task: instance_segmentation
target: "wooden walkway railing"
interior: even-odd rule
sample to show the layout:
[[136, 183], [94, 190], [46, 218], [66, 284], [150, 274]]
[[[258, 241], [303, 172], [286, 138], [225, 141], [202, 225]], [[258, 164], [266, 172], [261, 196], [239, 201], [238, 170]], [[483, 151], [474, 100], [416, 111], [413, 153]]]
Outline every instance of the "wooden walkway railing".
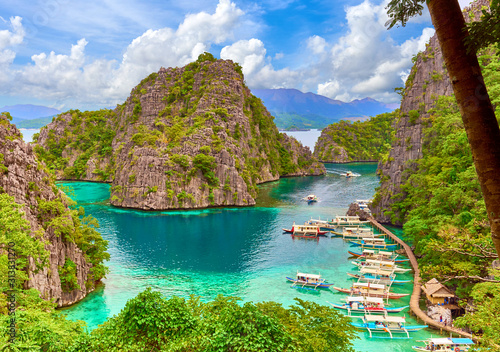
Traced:
[[414, 286], [410, 301], [410, 308], [416, 316], [427, 324], [442, 331], [444, 330], [466, 337], [473, 339], [477, 341], [477, 337], [472, 336], [471, 334], [454, 327], [445, 325], [432, 319], [428, 316], [420, 309], [419, 304], [421, 292], [421, 283], [420, 272], [418, 267], [418, 263], [414, 254], [410, 247], [403, 241], [379, 223], [374, 219], [370, 217], [369, 220], [373, 226], [377, 228], [397, 243], [404, 249], [414, 271]]

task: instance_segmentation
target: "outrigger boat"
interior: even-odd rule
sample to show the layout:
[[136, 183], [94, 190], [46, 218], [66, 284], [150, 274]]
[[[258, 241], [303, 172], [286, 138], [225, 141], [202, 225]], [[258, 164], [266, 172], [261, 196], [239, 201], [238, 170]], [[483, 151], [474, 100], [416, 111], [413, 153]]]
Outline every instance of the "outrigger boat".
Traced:
[[417, 331], [423, 329], [427, 327], [427, 325], [416, 325], [410, 326], [406, 325], [406, 321], [405, 317], [394, 316], [366, 315], [362, 319], [362, 323], [350, 323], [354, 326], [358, 328], [367, 330], [372, 338], [374, 332], [384, 332], [389, 334], [390, 338], [394, 338], [393, 334], [400, 333], [405, 334], [407, 338], [410, 338], [409, 332], [413, 331]]
[[334, 283], [326, 283], [325, 279], [321, 278], [321, 275], [303, 273], [297, 272], [295, 279], [288, 277], [285, 278], [293, 283], [292, 287], [297, 287], [302, 288], [306, 287], [323, 288], [329, 289]]
[[335, 226], [348, 226], [359, 225], [367, 223], [369, 223], [369, 221], [361, 221], [359, 217], [360, 216], [354, 215], [356, 216], [339, 216], [337, 215], [334, 220], [333, 218], [330, 223]]
[[352, 240], [349, 242], [355, 246], [361, 246], [362, 248], [375, 249], [382, 249], [393, 250], [397, 249], [398, 245], [396, 244], [389, 244], [385, 243], [385, 239], [383, 238], [372, 238], [366, 237], [368, 238], [363, 238], [360, 240]]
[[360, 208], [362, 210], [370, 214], [371, 214], [371, 212], [368, 205], [369, 204], [373, 201], [370, 200], [356, 200], [355, 202]]
[[386, 299], [396, 299], [404, 297], [409, 295], [409, 293], [398, 293], [390, 292], [388, 286], [381, 284], [374, 284], [362, 282], [353, 283], [352, 287], [348, 289], [336, 287], [331, 287], [340, 292], [347, 293], [353, 295], [357, 295], [373, 297], [378, 297]]
[[378, 270], [378, 269], [383, 270], [391, 271], [395, 273], [405, 273], [411, 270], [410, 268], [403, 268], [397, 265], [392, 261], [377, 260], [369, 259], [365, 260], [367, 261], [352, 261], [351, 263], [356, 266], [360, 268], [366, 268]]
[[313, 194], [309, 195], [306, 197], [302, 199], [305, 200], [306, 200], [309, 204], [313, 202], [317, 202], [318, 200], [317, 196]]
[[419, 342], [424, 342], [426, 346], [412, 346], [412, 349], [416, 351], [424, 351], [453, 352], [458, 352], [469, 351], [470, 348], [475, 345], [474, 341], [468, 338], [430, 338], [426, 340], [418, 341]]
[[389, 260], [393, 261], [397, 263], [407, 262], [410, 260], [407, 258], [398, 258], [398, 254], [391, 252], [379, 250], [379, 251], [374, 250], [370, 249], [364, 249], [361, 253], [350, 250], [348, 250], [348, 253], [363, 260], [364, 259], [385, 260]]
[[290, 229], [286, 229], [284, 228], [282, 229], [284, 232], [292, 234], [293, 236], [309, 238], [315, 238], [318, 236], [326, 235], [329, 231], [320, 231], [320, 227], [317, 225], [296, 225], [294, 221], [292, 228]]
[[353, 313], [380, 313], [378, 314], [396, 313], [400, 312], [404, 309], [410, 306], [394, 307], [388, 307], [384, 306], [384, 302], [382, 298], [374, 297], [354, 296], [350, 296], [346, 298], [346, 303], [340, 304], [336, 304], [329, 302], [334, 308], [338, 309], [347, 310], [349, 317]]
[[372, 229], [368, 228], [358, 227], [344, 227], [342, 232], [334, 231], [330, 231], [335, 235], [341, 237], [345, 239], [353, 239], [374, 238], [384, 236], [383, 234], [374, 234]]
[[395, 275], [393, 271], [389, 271], [376, 269], [366, 268], [361, 268], [359, 273], [347, 273], [348, 276], [355, 278], [363, 282], [379, 283], [384, 284], [402, 284], [407, 283], [412, 281], [410, 280], [398, 280]]
[[326, 220], [314, 219], [311, 218], [311, 219], [305, 222], [304, 225], [316, 225], [320, 227], [320, 230], [327, 229], [327, 230], [331, 230], [336, 228], [336, 226]]
[[359, 174], [355, 174], [351, 171], [346, 171], [345, 173], [341, 173], [341, 175], [346, 177], [347, 178], [355, 177], [360, 176]]

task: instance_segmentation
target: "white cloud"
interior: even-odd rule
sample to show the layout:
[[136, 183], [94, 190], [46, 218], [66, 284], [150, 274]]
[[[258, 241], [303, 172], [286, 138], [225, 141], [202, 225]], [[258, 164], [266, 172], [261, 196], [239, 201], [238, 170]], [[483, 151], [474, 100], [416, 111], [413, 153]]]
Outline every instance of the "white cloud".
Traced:
[[340, 90], [340, 83], [337, 81], [329, 81], [327, 82], [318, 84], [318, 91], [317, 89], [318, 94], [331, 97], [336, 96], [339, 94]]
[[[244, 13], [229, 0], [220, 0], [213, 15], [203, 12], [187, 15], [177, 29], [163, 28], [156, 30], [148, 30], [129, 44], [124, 53], [121, 62], [101, 59], [91, 61], [85, 56], [86, 39], [80, 39], [76, 45], [72, 45], [70, 54], [66, 55], [53, 52], [36, 54], [31, 57], [33, 62], [11, 73], [15, 76], [8, 88], [4, 86], [0, 91], [5, 94], [15, 93], [21, 95], [28, 95], [43, 99], [53, 99], [60, 103], [64, 101], [85, 105], [111, 106], [124, 100], [135, 85], [143, 78], [152, 72], [158, 71], [160, 67], [181, 66], [197, 59], [198, 55], [210, 49], [211, 44], [220, 44], [232, 38], [234, 29], [238, 27], [238, 20]], [[0, 50], [7, 45], [12, 45], [22, 41], [22, 27], [20, 18], [15, 18], [12, 22], [14, 32], [0, 31]], [[14, 53], [6, 49], [0, 52], [0, 62], [12, 62]]]
[[324, 53], [327, 46], [326, 40], [319, 36], [315, 35], [307, 39], [307, 47], [315, 54], [320, 54]]
[[[264, 42], [248, 34], [249, 17], [230, 0], [220, 0], [212, 13], [204, 11], [188, 14], [178, 26], [147, 30], [129, 42], [119, 60], [95, 59], [86, 54], [86, 47], [91, 45], [83, 38], [73, 45], [69, 53], [43, 52], [32, 55], [30, 63], [20, 67], [13, 64], [16, 56], [16, 46], [23, 42], [25, 32], [20, 17], [10, 18], [10, 30], [0, 31], [0, 83], [0, 92], [6, 95], [13, 94], [51, 100], [58, 105], [66, 103], [68, 107], [79, 107], [112, 106], [123, 101], [135, 85], [143, 78], [161, 67], [182, 66], [196, 59], [198, 55], [216, 45], [222, 47], [219, 57], [239, 62], [242, 66], [246, 81], [250, 88], [296, 88], [305, 91], [314, 91], [332, 98], [346, 101], [368, 96], [388, 102], [396, 102], [399, 98], [391, 89], [401, 85], [411, 66], [411, 57], [424, 48], [427, 41], [434, 31], [430, 28], [424, 29], [421, 35], [399, 44], [391, 39], [391, 31], [387, 31], [384, 25], [387, 19], [385, 7], [387, 0], [378, 6], [367, 0], [358, 5], [345, 8], [346, 27], [344, 35], [334, 40], [315, 35], [297, 44], [296, 53], [268, 55]], [[272, 63], [278, 61], [299, 63], [293, 68], [288, 67], [277, 69]], [[292, 0], [283, 0], [280, 6], [288, 6]], [[132, 16], [126, 10], [121, 17]], [[113, 0], [108, 5], [117, 3]], [[240, 39], [243, 32], [245, 39]]]
[[239, 63], [242, 67], [246, 82], [252, 88], [276, 88], [291, 87], [295, 86], [299, 73], [291, 70], [287, 68], [276, 71], [270, 63], [271, 59], [266, 57], [266, 50], [263, 42], [258, 39], [253, 38], [249, 40], [241, 40], [231, 45], [225, 47], [221, 50], [220, 57], [223, 59], [229, 59]]
[[[10, 71], [10, 67], [16, 57], [16, 53], [11, 49], [15, 46], [22, 43], [25, 35], [25, 32], [22, 26], [22, 21], [21, 17], [18, 16], [10, 18], [10, 26], [12, 30], [0, 30], [0, 83], [4, 84], [8, 82], [12, 79], [12, 75]], [[9, 23], [6, 21], [2, 18], [2, 22]]]

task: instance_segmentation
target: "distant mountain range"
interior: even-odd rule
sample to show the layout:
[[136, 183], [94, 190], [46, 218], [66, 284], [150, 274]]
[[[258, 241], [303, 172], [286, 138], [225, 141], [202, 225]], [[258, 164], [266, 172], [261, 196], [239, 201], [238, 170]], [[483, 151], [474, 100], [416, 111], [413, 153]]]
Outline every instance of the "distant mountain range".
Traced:
[[[331, 124], [343, 120], [364, 120], [371, 116], [392, 111], [400, 104], [385, 104], [370, 98], [352, 101], [348, 103], [332, 99], [313, 93], [304, 93], [295, 89], [256, 89], [251, 92], [261, 99], [266, 107], [275, 118], [274, 122], [280, 130], [315, 129], [322, 129]], [[8, 111], [13, 117], [12, 123], [19, 128], [40, 128], [51, 122], [53, 116], [62, 113], [56, 109], [38, 105], [25, 104], [21, 105], [4, 106], [0, 108], [0, 112]]]
[[40, 128], [46, 125], [51, 122], [53, 116], [57, 115], [62, 112], [56, 109], [38, 105], [24, 104], [17, 104], [19, 105], [5, 106], [0, 108], [0, 112], [9, 112], [13, 118], [11, 122], [17, 126], [15, 127], [22, 128]]
[[368, 98], [357, 100], [347, 103], [312, 93], [304, 93], [295, 89], [256, 89], [251, 92], [261, 99], [266, 107], [275, 117], [275, 123], [279, 129], [309, 129], [314, 128], [321, 129], [332, 123], [342, 120], [363, 120], [379, 114], [392, 111], [400, 105], [398, 104], [387, 104]]

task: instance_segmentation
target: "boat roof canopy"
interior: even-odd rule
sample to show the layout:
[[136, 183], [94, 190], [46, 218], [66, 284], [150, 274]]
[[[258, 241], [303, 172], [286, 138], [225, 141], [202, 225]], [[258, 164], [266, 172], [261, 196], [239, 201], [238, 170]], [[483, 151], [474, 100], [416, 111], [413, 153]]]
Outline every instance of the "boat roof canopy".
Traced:
[[369, 237], [365, 238], [363, 238], [361, 239], [365, 241], [369, 241], [384, 242], [385, 244], [385, 239], [383, 238], [378, 238]]
[[377, 268], [371, 268], [361, 267], [360, 272], [362, 273], [373, 274], [390, 276], [395, 277], [394, 272], [392, 271], [376, 269]]
[[308, 278], [313, 279], [321, 279], [321, 275], [312, 274], [302, 273], [297, 272], [297, 277], [299, 277], [299, 276]]
[[384, 300], [382, 298], [376, 297], [372, 297], [354, 296], [349, 296], [351, 297], [347, 297], [347, 302], [367, 302], [383, 304]]
[[387, 265], [394, 266], [394, 261], [381, 260], [373, 259], [368, 259], [367, 258], [366, 263], [372, 264], [376, 264]]
[[473, 345], [474, 343], [471, 339], [467, 338], [430, 338], [428, 341], [436, 345], [440, 345], [459, 344], [469, 344]]
[[393, 252], [385, 251], [379, 251], [378, 254], [387, 256], [391, 256], [395, 254]]
[[366, 321], [371, 322], [377, 321], [384, 322], [404, 323], [405, 321], [405, 317], [395, 316], [390, 316], [372, 315], [365, 315], [365, 317], [364, 317]]
[[357, 283], [353, 283], [353, 287], [364, 287], [376, 289], [384, 289], [385, 287], [385, 285], [379, 284], [373, 284], [361, 282], [355, 282]]
[[375, 251], [370, 249], [364, 249], [362, 253], [367, 254], [375, 254]]

